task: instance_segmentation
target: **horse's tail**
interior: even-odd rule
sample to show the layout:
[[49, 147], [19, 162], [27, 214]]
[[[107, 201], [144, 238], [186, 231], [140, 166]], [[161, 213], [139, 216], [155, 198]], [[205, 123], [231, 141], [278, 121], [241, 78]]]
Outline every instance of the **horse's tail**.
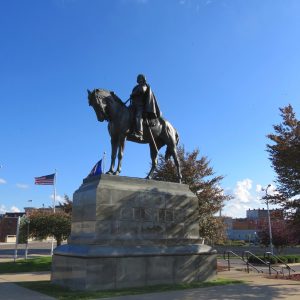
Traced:
[[176, 129], [167, 121], [165, 121], [165, 126], [166, 134], [168, 138], [168, 141], [165, 155], [165, 159], [167, 160], [170, 158], [174, 151], [174, 146], [175, 148], [178, 144], [179, 142], [179, 135]]

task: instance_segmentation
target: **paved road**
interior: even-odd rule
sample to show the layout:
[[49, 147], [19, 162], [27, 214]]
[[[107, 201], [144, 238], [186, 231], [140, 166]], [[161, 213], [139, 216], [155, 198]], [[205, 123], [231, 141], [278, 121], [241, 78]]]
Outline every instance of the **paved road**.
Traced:
[[[28, 248], [28, 255], [30, 256], [43, 255], [50, 255], [51, 251], [51, 241], [47, 242], [30, 242]], [[0, 243], [0, 259], [3, 258], [14, 258], [15, 244], [11, 243]], [[24, 244], [19, 244], [18, 247], [18, 257], [21, 257], [20, 258], [25, 256], [25, 251], [26, 245]], [[54, 248], [56, 247], [56, 243], [54, 243]]]

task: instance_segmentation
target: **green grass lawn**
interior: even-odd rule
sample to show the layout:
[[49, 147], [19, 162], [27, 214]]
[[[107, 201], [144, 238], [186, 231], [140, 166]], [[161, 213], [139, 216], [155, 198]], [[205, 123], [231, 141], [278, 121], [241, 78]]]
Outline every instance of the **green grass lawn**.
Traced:
[[140, 294], [160, 292], [189, 289], [209, 287], [226, 285], [230, 284], [245, 283], [241, 280], [221, 279], [217, 279], [210, 281], [204, 282], [200, 282], [184, 283], [172, 285], [160, 285], [144, 287], [134, 288], [129, 288], [117, 290], [110, 290], [94, 292], [82, 292], [74, 291], [54, 285], [49, 281], [24, 282], [16, 283], [26, 288], [28, 288], [53, 297], [62, 300], [83, 300], [101, 298]]
[[27, 260], [23, 259], [14, 261], [4, 262], [0, 262], [0, 274], [7, 273], [15, 273], [28, 272], [49, 271], [51, 270], [51, 266], [52, 258], [51, 256], [43, 256], [45, 257], [40, 257], [28, 259]]

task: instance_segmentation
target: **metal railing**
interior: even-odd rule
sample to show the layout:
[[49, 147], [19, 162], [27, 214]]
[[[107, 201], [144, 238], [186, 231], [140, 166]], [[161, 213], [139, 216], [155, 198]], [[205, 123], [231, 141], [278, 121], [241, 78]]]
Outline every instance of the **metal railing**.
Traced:
[[[249, 274], [250, 270], [249, 267], [253, 268], [255, 270], [259, 273], [263, 273], [263, 270], [261, 270], [257, 268], [253, 265], [251, 263], [250, 264], [248, 260], [244, 259], [244, 253], [243, 256], [240, 256], [232, 251], [225, 251], [223, 256], [224, 260], [226, 260], [228, 264], [228, 268], [229, 272], [231, 268], [230, 257], [231, 256], [233, 256], [237, 258], [245, 263], [247, 267], [247, 271]], [[227, 257], [226, 259], [226, 255], [227, 253]]]
[[[269, 275], [271, 275], [272, 271], [276, 273], [277, 277], [281, 273], [284, 277], [284, 270], [285, 268], [288, 272], [288, 273], [290, 277], [291, 272], [297, 272], [292, 268], [279, 257], [275, 255], [270, 252], [265, 252], [264, 255], [264, 259], [262, 259], [251, 252], [249, 251], [244, 251], [241, 257], [240, 255], [239, 255], [232, 251], [225, 251], [223, 255], [223, 260], [227, 261], [228, 267], [229, 272], [231, 268], [231, 261], [229, 261], [233, 258], [236, 258], [242, 261], [247, 267], [247, 271], [249, 274], [251, 268], [255, 270], [259, 273], [264, 273], [263, 269], [259, 269], [251, 263], [249, 262], [250, 258], [251, 257], [252, 257], [260, 264], [267, 266]], [[271, 261], [271, 257], [275, 258], [281, 265], [281, 271], [273, 267]]]
[[296, 271], [292, 268], [281, 259], [277, 256], [273, 254], [270, 252], [265, 252], [264, 255], [264, 259], [268, 261], [267, 262], [270, 266], [271, 264], [271, 259], [269, 258], [273, 257], [281, 264], [285, 266], [281, 266], [282, 270], [282, 272], [281, 272], [284, 277], [284, 269], [287, 269], [290, 277], [291, 270], [292, 271], [294, 272]]
[[272, 273], [272, 269], [278, 276], [278, 274], [283, 272], [279, 271], [273, 267], [271, 265], [270, 261], [265, 261], [260, 258], [251, 252], [249, 251], [244, 251], [243, 254], [243, 258], [245, 255], [248, 262], [251, 256], [252, 257], [253, 257], [258, 261], [264, 265], [266, 265], [267, 266], [269, 271], [269, 275], [273, 274]]

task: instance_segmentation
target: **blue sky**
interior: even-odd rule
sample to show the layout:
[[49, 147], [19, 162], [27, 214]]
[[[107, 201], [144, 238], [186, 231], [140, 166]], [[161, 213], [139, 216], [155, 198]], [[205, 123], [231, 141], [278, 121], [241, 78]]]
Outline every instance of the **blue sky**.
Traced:
[[[97, 160], [101, 158], [105, 150], [110, 157], [110, 146], [107, 124], [97, 122], [94, 111], [88, 106], [86, 89], [105, 88], [114, 91], [123, 101], [127, 100], [135, 83], [137, 73], [144, 73], [157, 98], [164, 116], [176, 127], [180, 134], [181, 142], [189, 152], [198, 147], [201, 155], [208, 156], [217, 175], [225, 175], [222, 186], [226, 192], [233, 195], [234, 199], [227, 203], [223, 213], [236, 217], [245, 216], [245, 209], [262, 207], [260, 187], [272, 183], [275, 177], [266, 152], [267, 134], [272, 132], [272, 125], [280, 121], [278, 108], [291, 103], [298, 117], [300, 112], [300, 58], [300, 0], [164, 0], [102, 0], [0, 0], [0, 89], [1, 101], [0, 136], [1, 140], [0, 161], [0, 212], [21, 210], [30, 205], [38, 207], [51, 205], [52, 186], [34, 186], [34, 177], [53, 173], [57, 169], [57, 191], [59, 201], [64, 194], [72, 195]], [[126, 144], [122, 176], [145, 177], [150, 165], [148, 146], [130, 143]]]

